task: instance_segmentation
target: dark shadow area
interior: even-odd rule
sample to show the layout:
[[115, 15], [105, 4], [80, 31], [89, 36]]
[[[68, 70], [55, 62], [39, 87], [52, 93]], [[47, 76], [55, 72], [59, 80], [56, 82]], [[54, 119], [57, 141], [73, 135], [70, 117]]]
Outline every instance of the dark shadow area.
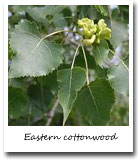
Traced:
[[137, 49], [136, 44], [137, 44], [136, 40], [136, 36], [134, 35], [137, 35], [137, 26], [136, 26], [138, 22], [137, 21], [137, 12], [138, 6], [137, 8], [136, 4], [133, 4], [133, 151], [134, 155], [136, 155], [136, 151], [137, 145], [136, 146], [137, 139], [136, 134], [137, 136], [136, 130], [137, 132], [137, 126], [136, 121], [137, 123], [137, 118], [136, 114], [137, 112], [136, 99], [137, 95], [136, 97], [137, 93], [136, 88], [137, 88], [137, 84], [136, 82], [138, 81], [137, 78], [137, 71], [136, 73], [137, 66], [137, 62], [136, 62], [138, 57], [137, 56]]
[[77, 156], [86, 157], [93, 156], [97, 157], [95, 156], [100, 157], [106, 156], [108, 157], [112, 156], [121, 157], [127, 156], [128, 158], [128, 156], [131, 157], [135, 154], [133, 153], [124, 153], [126, 152], [122, 153], [118, 152], [114, 153], [115, 152], [105, 153], [100, 152], [94, 153], [86, 152], [84, 153], [80, 152], [82, 153], [76, 152], [77, 153], [72, 152], [68, 153], [69, 152], [58, 153], [54, 152], [48, 153], [50, 152], [44, 153], [43, 152], [41, 153], [42, 152], [36, 153], [31, 152], [29, 153], [22, 153], [18, 152], [20, 153], [14, 152], [16, 153], [6, 153], [7, 156], [14, 157], [34, 157], [32, 156], [38, 157], [42, 156], [43, 158], [43, 156], [54, 157], [59, 157], [57, 156], [62, 157], [66, 156], [71, 157], [79, 157]]

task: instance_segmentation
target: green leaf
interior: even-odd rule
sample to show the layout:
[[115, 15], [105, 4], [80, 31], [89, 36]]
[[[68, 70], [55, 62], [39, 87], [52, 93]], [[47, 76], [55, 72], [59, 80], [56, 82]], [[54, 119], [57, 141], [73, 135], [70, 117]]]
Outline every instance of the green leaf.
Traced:
[[25, 81], [23, 77], [19, 78], [17, 78], [9, 79], [8, 86], [10, 86], [16, 88], [25, 88]]
[[46, 120], [48, 117], [44, 115], [49, 112], [50, 108], [51, 101], [53, 100], [53, 96], [49, 89], [44, 86], [43, 86], [39, 84], [35, 85], [33, 84], [28, 87], [27, 94], [30, 106], [30, 108], [28, 112], [29, 112], [31, 120], [30, 121], [31, 125], [40, 125], [35, 123], [41, 121], [45, 120], [44, 121], [44, 124], [41, 125], [45, 125], [46, 121]]
[[94, 19], [92, 20], [96, 20], [104, 18], [103, 15], [100, 14], [100, 12], [98, 12], [96, 8], [95, 8], [93, 4], [89, 9], [88, 12], [89, 18]]
[[108, 16], [108, 13], [105, 7], [106, 6], [98, 5], [94, 5], [97, 10], [101, 15]]
[[129, 69], [129, 55], [127, 55], [124, 60], [124, 62]]
[[66, 25], [66, 22], [64, 18], [62, 13], [60, 12], [66, 7], [62, 6], [43, 6], [45, 7], [39, 6], [41, 7], [30, 7], [27, 9], [27, 13], [37, 22], [44, 23], [45, 25], [48, 19], [47, 20], [47, 16], [52, 16], [51, 18], [51, 22], [52, 20], [55, 24], [55, 26], [58, 25], [56, 26], [61, 27], [62, 25], [62, 27]]
[[32, 7], [34, 8], [30, 7], [28, 9], [27, 7], [27, 12], [36, 22], [43, 23], [45, 24], [46, 20], [46, 16], [45, 9], [44, 7]]
[[28, 5], [16, 5], [12, 6], [12, 8], [14, 13], [19, 12], [26, 11], [28, 7], [32, 7]]
[[34, 76], [34, 77], [46, 75], [51, 72], [55, 69], [62, 63], [63, 55], [63, 50], [61, 46], [52, 42], [47, 42], [49, 41], [43, 40], [40, 44], [40, 35], [39, 30], [38, 30], [36, 25], [27, 20], [26, 19], [23, 23], [19, 23], [15, 28], [14, 32], [12, 32], [10, 42], [11, 47], [15, 50], [17, 54], [16, 55], [12, 60], [9, 73], [9, 78], [13, 78], [27, 76]]
[[91, 6], [87, 5], [79, 5], [76, 9], [77, 15], [78, 13], [77, 17], [80, 19], [86, 17], [88, 17], [88, 12]]
[[97, 77], [100, 78], [107, 78], [107, 69], [105, 68], [101, 68], [98, 64], [95, 68], [95, 72]]
[[30, 85], [28, 89], [28, 94], [29, 98], [33, 105], [40, 109], [41, 110], [42, 110], [47, 106], [49, 105], [51, 100], [53, 97], [51, 92], [45, 87], [38, 85]]
[[74, 69], [64, 69], [60, 71], [58, 71], [58, 76], [57, 74], [59, 85], [59, 89], [58, 96], [59, 102], [61, 105], [63, 109], [64, 118], [63, 119], [63, 125], [64, 125], [72, 109], [72, 106], [76, 98], [77, 94], [77, 93], [85, 83], [86, 79], [86, 77], [85, 70], [81, 68], [77, 67], [72, 68]]
[[99, 126], [102, 125], [106, 125], [107, 123], [110, 119], [110, 114], [111, 108], [114, 102], [114, 92], [109, 83], [106, 79], [97, 79], [89, 84], [88, 86], [84, 86], [79, 92], [76, 100], [74, 104], [73, 103], [73, 107], [76, 107], [78, 110], [84, 117], [89, 123], [91, 125]]
[[127, 24], [121, 22], [113, 21], [112, 22], [112, 26], [111, 27], [112, 33], [111, 40], [110, 40], [114, 47], [115, 48], [119, 45], [124, 41], [127, 41], [128, 39], [128, 28]]
[[121, 64], [117, 65], [119, 66], [115, 66], [113, 67], [108, 69], [108, 77], [111, 85], [115, 90], [124, 94], [128, 94], [129, 90], [129, 73], [127, 69]]
[[95, 44], [93, 47], [93, 52], [95, 59], [96, 63], [102, 67], [102, 64], [105, 59], [106, 58], [107, 58], [109, 51], [108, 43], [104, 40], [103, 40], [99, 43], [101, 44]]
[[[75, 62], [75, 66], [78, 66], [82, 68], [86, 68], [86, 66], [83, 53], [81, 47], [79, 50], [79, 53], [76, 57]], [[96, 65], [94, 57], [90, 55], [89, 51], [85, 50], [87, 61], [89, 69], [95, 69]]]
[[12, 59], [12, 58], [14, 55], [13, 50], [11, 48], [9, 42], [8, 44], [8, 59]]
[[56, 14], [53, 18], [52, 20], [55, 26], [58, 27], [63, 27], [67, 25], [67, 23], [64, 17], [63, 18], [63, 14]]
[[18, 118], [23, 115], [24, 112], [27, 106], [27, 100], [22, 91], [22, 89], [10, 87], [8, 87], [8, 114], [11, 119], [14, 119]]
[[53, 72], [49, 74], [46, 76], [44, 76], [38, 77], [38, 80], [41, 85], [46, 87], [50, 89], [51, 90], [53, 94], [57, 94], [58, 89], [57, 76], [57, 71], [53, 71]]
[[45, 10], [48, 16], [49, 15], [53, 15], [53, 16], [62, 12], [66, 7], [67, 6], [59, 5], [55, 5], [53, 6], [45, 6]]

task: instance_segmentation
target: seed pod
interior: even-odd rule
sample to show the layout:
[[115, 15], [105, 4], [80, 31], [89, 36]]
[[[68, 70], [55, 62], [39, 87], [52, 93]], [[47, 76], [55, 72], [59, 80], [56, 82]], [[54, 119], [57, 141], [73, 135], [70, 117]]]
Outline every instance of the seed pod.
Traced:
[[94, 42], [96, 38], [96, 35], [93, 35], [91, 39], [85, 39], [83, 40], [83, 44], [85, 44], [87, 46], [91, 46]]
[[83, 43], [87, 46], [89, 46], [93, 44], [94, 43], [100, 43], [100, 40], [105, 39], [110, 39], [111, 37], [111, 29], [107, 27], [107, 25], [104, 20], [105, 19], [100, 19], [98, 22], [98, 24], [94, 24], [94, 21], [90, 19], [86, 18], [82, 18], [84, 19], [78, 20], [78, 26], [80, 30], [81, 28], [81, 32], [77, 32], [83, 37]]
[[97, 27], [96, 36], [95, 44], [96, 43], [100, 43], [100, 40], [105, 39], [110, 39], [111, 37], [111, 29], [107, 27], [107, 25], [103, 19], [99, 20]]

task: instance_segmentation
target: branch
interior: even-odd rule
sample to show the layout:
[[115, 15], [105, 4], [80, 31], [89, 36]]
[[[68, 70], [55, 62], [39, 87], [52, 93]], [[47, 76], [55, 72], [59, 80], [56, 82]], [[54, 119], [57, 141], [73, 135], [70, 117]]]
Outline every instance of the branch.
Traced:
[[50, 125], [55, 114], [55, 111], [58, 106], [58, 100], [57, 98], [51, 110], [47, 115], [48, 119], [46, 125], [46, 126], [50, 126]]
[[82, 44], [81, 44], [84, 57], [86, 68], [86, 75], [87, 85], [89, 85], [89, 78], [88, 65], [86, 56], [84, 48]]
[[78, 43], [77, 42], [72, 40], [73, 39], [69, 39], [69, 42], [76, 46], [78, 46]]

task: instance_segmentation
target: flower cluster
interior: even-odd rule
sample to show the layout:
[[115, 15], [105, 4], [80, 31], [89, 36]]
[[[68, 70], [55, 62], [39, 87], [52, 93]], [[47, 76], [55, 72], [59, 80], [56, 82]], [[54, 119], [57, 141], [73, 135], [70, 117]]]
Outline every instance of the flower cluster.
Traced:
[[93, 44], [94, 43], [100, 43], [100, 40], [107, 39], [107, 40], [111, 38], [111, 29], [107, 27], [107, 25], [102, 18], [100, 21], [99, 19], [98, 24], [94, 24], [94, 21], [87, 18], [82, 18], [84, 19], [78, 20], [78, 27], [82, 29], [80, 30], [83, 31], [79, 33], [83, 36], [83, 44], [86, 44], [84, 45], [89, 46]]

